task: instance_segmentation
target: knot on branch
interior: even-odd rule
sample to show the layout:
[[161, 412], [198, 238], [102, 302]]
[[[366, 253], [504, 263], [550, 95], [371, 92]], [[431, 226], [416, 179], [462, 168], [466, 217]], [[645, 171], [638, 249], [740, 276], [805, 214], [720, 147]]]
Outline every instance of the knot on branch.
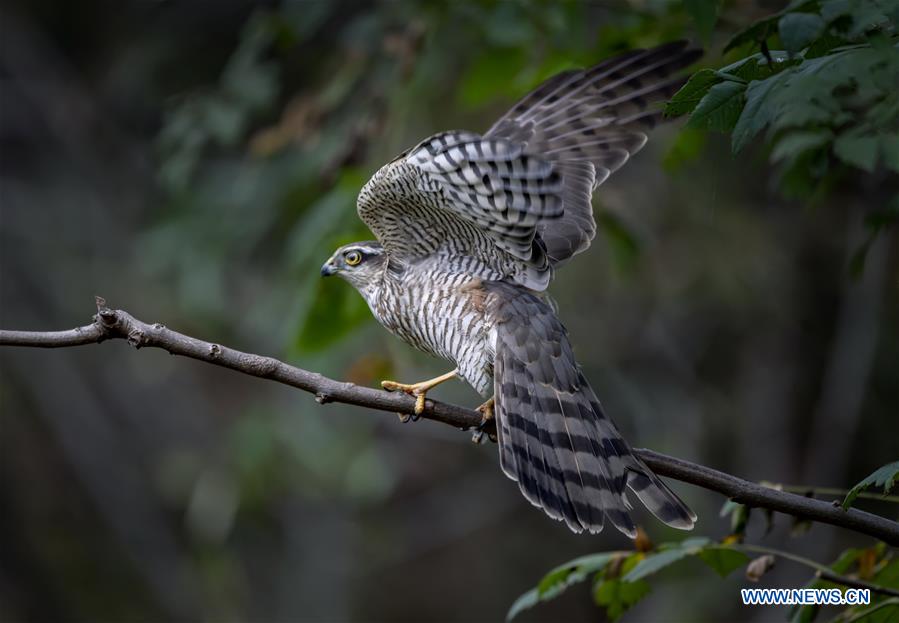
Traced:
[[332, 397], [329, 393], [322, 391], [315, 393], [314, 398], [318, 404], [326, 404], [333, 401]]
[[148, 344], [148, 340], [147, 336], [143, 330], [139, 328], [133, 328], [128, 332], [126, 340], [132, 346], [138, 349]]
[[113, 337], [113, 330], [119, 322], [118, 314], [113, 310], [107, 307], [106, 300], [102, 297], [96, 295], [95, 300], [97, 309], [97, 313], [94, 317], [95, 324], [103, 331], [97, 341], [100, 342], [110, 337]]

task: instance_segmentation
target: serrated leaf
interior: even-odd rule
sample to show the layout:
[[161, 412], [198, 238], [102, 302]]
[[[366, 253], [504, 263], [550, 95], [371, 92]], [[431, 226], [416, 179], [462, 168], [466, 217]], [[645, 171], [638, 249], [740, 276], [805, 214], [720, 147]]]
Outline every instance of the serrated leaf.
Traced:
[[638, 581], [632, 582], [621, 579], [613, 579], [600, 582], [594, 590], [594, 599], [597, 604], [605, 608], [608, 617], [611, 621], [615, 621], [622, 616], [624, 612], [630, 608], [647, 595], [651, 589], [649, 584], [644, 581]]
[[815, 41], [824, 31], [826, 25], [824, 20], [818, 15], [811, 13], [790, 13], [783, 16], [778, 23], [778, 32], [785, 49], [792, 55], [794, 55]]
[[743, 552], [727, 547], [707, 547], [698, 552], [699, 558], [715, 571], [720, 577], [725, 577], [735, 570], [745, 565], [750, 561], [750, 557]]
[[858, 494], [869, 487], [883, 487], [883, 494], [888, 494], [892, 488], [899, 474], [899, 460], [883, 466], [855, 485], [848, 493], [842, 503], [842, 508], [847, 509], [852, 505]]
[[693, 111], [712, 86], [721, 80], [714, 70], [708, 69], [702, 69], [691, 76], [687, 83], [676, 92], [664, 109], [664, 114], [669, 117], [674, 117], [683, 115]]
[[764, 80], [750, 82], [746, 90], [746, 102], [733, 129], [732, 138], [732, 153], [738, 153], [774, 118], [778, 110], [778, 105], [768, 98], [789, 80], [792, 70], [787, 70]]
[[869, 172], [874, 170], [878, 158], [879, 144], [878, 137], [853, 134], [844, 134], [837, 137], [834, 146], [834, 152], [836, 156], [846, 163]]
[[725, 81], [712, 86], [696, 107], [689, 121], [689, 127], [702, 128], [724, 132], [732, 130], [740, 115], [744, 105], [745, 84], [739, 82]]
[[702, 537], [688, 539], [670, 548], [649, 556], [640, 561], [634, 568], [624, 575], [623, 580], [630, 582], [636, 581], [655, 573], [671, 564], [688, 556], [695, 555], [704, 547], [709, 544], [709, 539]]

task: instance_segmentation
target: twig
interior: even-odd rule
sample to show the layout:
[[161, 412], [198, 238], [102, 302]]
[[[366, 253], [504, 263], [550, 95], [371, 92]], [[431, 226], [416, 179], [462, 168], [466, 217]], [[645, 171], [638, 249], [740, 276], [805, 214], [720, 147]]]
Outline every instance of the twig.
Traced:
[[814, 569], [817, 577], [823, 580], [851, 588], [867, 589], [874, 593], [895, 597], [899, 597], [899, 590], [858, 579], [852, 578], [836, 573], [824, 565], [815, 561], [792, 553], [757, 545], [747, 544], [734, 544], [729, 546], [736, 550], [753, 553], [767, 554], [789, 560], [808, 567]]
[[[761, 484], [776, 489], [799, 494], [820, 496], [818, 495], [833, 496], [841, 502], [850, 491], [849, 489], [830, 487], [804, 486], [800, 485], [792, 485], [762, 481]], [[899, 503], [899, 495], [891, 495], [873, 492], [863, 492], [857, 493], [856, 497], [863, 499], [868, 499], [882, 502]]]
[[[153, 347], [258, 377], [273, 380], [314, 394], [318, 403], [338, 402], [398, 413], [413, 414], [416, 399], [403, 393], [393, 393], [334, 380], [317, 373], [294, 367], [271, 357], [246, 353], [175, 332], [159, 324], [147, 324], [120, 310], [109, 309], [104, 299], [97, 297], [97, 315], [92, 324], [66, 331], [40, 332], [0, 330], [0, 346], [20, 346], [50, 348], [68, 347], [102, 342], [108, 339], [123, 339], [136, 348]], [[882, 540], [899, 547], [899, 523], [856, 509], [843, 510], [836, 505], [759, 485], [707, 467], [645, 449], [635, 449], [635, 453], [658, 474], [721, 493], [738, 502], [754, 507], [766, 508], [805, 519], [842, 527]], [[427, 399], [422, 417], [466, 430], [477, 427], [482, 421], [481, 414], [472, 409]]]

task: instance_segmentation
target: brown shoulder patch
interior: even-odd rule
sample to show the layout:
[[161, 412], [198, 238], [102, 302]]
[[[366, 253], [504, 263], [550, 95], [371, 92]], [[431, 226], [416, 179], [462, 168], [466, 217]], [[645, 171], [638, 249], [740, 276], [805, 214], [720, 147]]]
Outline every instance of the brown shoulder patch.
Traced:
[[459, 287], [459, 291], [468, 297], [469, 303], [476, 311], [483, 313], [485, 310], [487, 297], [488, 293], [484, 287], [483, 282], [479, 279], [475, 279]]

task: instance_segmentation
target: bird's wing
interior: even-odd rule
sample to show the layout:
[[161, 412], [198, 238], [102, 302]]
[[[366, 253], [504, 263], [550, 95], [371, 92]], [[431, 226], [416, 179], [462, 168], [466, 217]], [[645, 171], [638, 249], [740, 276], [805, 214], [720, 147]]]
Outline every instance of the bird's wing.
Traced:
[[487, 284], [488, 313], [493, 315], [495, 405], [501, 466], [505, 473], [518, 483], [525, 497], [552, 517], [564, 521], [574, 531], [600, 532], [606, 517], [617, 528], [633, 538], [636, 533], [625, 491], [628, 487], [655, 516], [668, 525], [682, 529], [691, 529], [697, 517], [631, 450], [603, 409], [576, 362], [565, 329], [547, 302], [520, 287], [504, 283]]
[[[545, 289], [551, 277], [551, 267], [536, 231], [538, 223], [562, 217], [565, 192], [560, 168], [549, 160], [526, 153], [524, 144], [501, 138], [485, 138], [467, 131], [451, 131], [432, 136], [378, 171], [360, 192], [357, 204], [360, 217], [370, 228], [394, 260], [402, 261], [444, 254], [446, 261], [462, 261], [469, 272], [488, 279], [508, 279], [537, 290]], [[592, 183], [592, 171], [585, 171], [585, 186]]]
[[[563, 72], [551, 78], [523, 98], [487, 131], [486, 138], [504, 138], [525, 143], [527, 152], [558, 163], [563, 167], [590, 163], [594, 169], [595, 187], [604, 181], [646, 144], [648, 132], [662, 119], [662, 105], [685, 81], [677, 72], [696, 61], [702, 51], [689, 47], [687, 41], [677, 41], [646, 50], [634, 50], [608, 59], [588, 69]], [[591, 202], [592, 192], [583, 193], [580, 179], [575, 176], [572, 191], [563, 203], [564, 215], [559, 219], [539, 224], [536, 231], [545, 244], [549, 261], [556, 266], [589, 247], [596, 231]]]
[[588, 70], [559, 73], [520, 101], [483, 136], [467, 131], [446, 132], [430, 137], [377, 172], [359, 194], [358, 213], [388, 251], [397, 260], [422, 258], [437, 253], [475, 261], [484, 277], [506, 279], [537, 291], [547, 288], [554, 267], [588, 246], [596, 231], [591, 202], [592, 190], [646, 143], [646, 130], [657, 121], [662, 111], [656, 105], [672, 93], [683, 80], [668, 75], [694, 61], [699, 53], [680, 41], [649, 50], [633, 51], [607, 60]]

